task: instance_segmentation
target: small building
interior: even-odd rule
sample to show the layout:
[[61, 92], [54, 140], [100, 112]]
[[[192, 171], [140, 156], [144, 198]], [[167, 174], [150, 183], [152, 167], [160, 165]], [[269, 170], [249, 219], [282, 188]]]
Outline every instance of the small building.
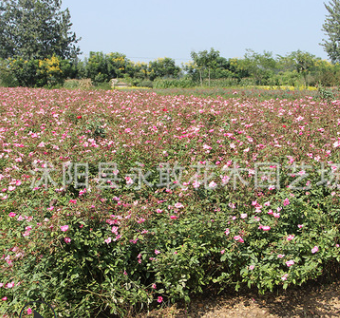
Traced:
[[131, 85], [127, 83], [120, 80], [121, 79], [113, 78], [115, 79], [111, 79], [111, 88], [115, 89], [116, 88], [121, 87], [125, 88], [123, 87], [128, 87]]

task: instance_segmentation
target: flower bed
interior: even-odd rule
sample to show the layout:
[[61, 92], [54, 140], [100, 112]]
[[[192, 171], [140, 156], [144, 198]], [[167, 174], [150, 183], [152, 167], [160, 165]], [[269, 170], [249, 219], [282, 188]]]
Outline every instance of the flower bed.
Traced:
[[256, 286], [261, 293], [280, 285], [284, 288], [315, 278], [339, 263], [339, 192], [338, 188], [340, 101], [316, 101], [308, 97], [292, 100], [260, 100], [255, 97], [245, 98], [236, 94], [230, 99], [188, 96], [160, 96], [153, 92], [125, 91], [77, 91], [12, 88], [0, 88], [0, 201], [1, 247], [0, 284], [0, 314], [19, 313], [25, 303], [38, 299], [51, 304], [66, 317], [90, 317], [99, 312], [110, 312], [120, 315], [143, 306], [162, 306], [169, 301], [190, 300], [191, 295], [210, 285], [238, 289], [241, 285]]

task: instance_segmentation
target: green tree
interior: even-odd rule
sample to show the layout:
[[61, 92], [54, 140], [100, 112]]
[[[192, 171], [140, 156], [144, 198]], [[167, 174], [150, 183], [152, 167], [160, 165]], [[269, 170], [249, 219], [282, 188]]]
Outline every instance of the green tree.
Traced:
[[193, 81], [197, 81], [199, 80], [199, 76], [197, 70], [196, 65], [193, 61], [189, 61], [181, 64], [182, 69], [185, 78], [190, 79]]
[[176, 78], [179, 74], [181, 70], [180, 67], [176, 66], [175, 64], [175, 60], [166, 57], [164, 58], [160, 58], [156, 60], [149, 62], [150, 78], [150, 80], [154, 80], [156, 78]]
[[128, 68], [129, 60], [127, 59], [125, 54], [114, 52], [115, 53], [110, 53], [106, 55], [107, 64], [107, 68], [108, 74], [110, 78], [120, 78], [124, 77], [124, 74], [126, 74]]
[[18, 85], [17, 79], [15, 77], [13, 73], [12, 73], [9, 65], [10, 61], [6, 59], [1, 59], [0, 57], [0, 86], [9, 87], [14, 87]]
[[248, 70], [248, 65], [245, 59], [233, 58], [231, 58], [228, 60], [229, 64], [229, 70], [236, 75], [234, 76], [240, 80], [247, 77], [250, 77], [249, 68]]
[[207, 70], [208, 74], [209, 84], [210, 87], [211, 71], [211, 70], [216, 68], [218, 65], [218, 58], [220, 57], [219, 53], [221, 52], [215, 50], [211, 47], [210, 52], [206, 51], [208, 50], [200, 51], [197, 53], [193, 51], [191, 53], [191, 57], [196, 65], [200, 76], [200, 80], [201, 86], [203, 83], [203, 79]]
[[245, 55], [245, 60], [246, 66], [250, 73], [255, 79], [257, 84], [265, 84], [268, 79], [273, 75], [276, 69], [276, 60], [272, 57], [272, 53], [264, 51], [264, 53], [262, 54], [257, 53], [252, 50], [248, 49]]
[[211, 71], [211, 78], [213, 79], [228, 78], [232, 77], [236, 77], [236, 75], [230, 71], [230, 65], [229, 60], [225, 58], [220, 56], [215, 60], [215, 65], [213, 65], [213, 67]]
[[148, 69], [148, 64], [144, 62], [134, 62], [130, 61], [127, 66], [128, 66], [128, 70], [130, 77], [133, 77], [137, 79], [144, 80], [149, 79], [149, 75], [150, 73]]
[[340, 62], [340, 0], [331, 0], [328, 4], [324, 4], [326, 8], [329, 13], [326, 17], [325, 23], [323, 25], [322, 30], [328, 36], [329, 40], [322, 39], [323, 43], [320, 43], [324, 48], [328, 55], [332, 63]]
[[86, 75], [94, 82], [103, 82], [108, 81], [109, 78], [108, 71], [107, 59], [103, 52], [92, 52], [91, 50], [89, 58], [87, 61], [86, 66]]
[[300, 50], [290, 53], [287, 57], [289, 61], [290, 59], [294, 63], [296, 70], [300, 76], [304, 79], [304, 82], [306, 87], [309, 85], [308, 80], [308, 75], [310, 75], [314, 70], [316, 63], [321, 58], [318, 58], [314, 55], [307, 52], [304, 52]]
[[18, 58], [12, 59], [13, 58], [8, 58], [9, 66], [10, 71], [16, 80], [19, 86], [32, 87], [36, 86], [37, 78], [37, 71], [39, 67], [39, 60], [24, 60], [23, 58], [19, 57]]
[[337, 74], [339, 71], [339, 63], [333, 64], [330, 62], [326, 60], [321, 60], [321, 59], [316, 62], [315, 68], [316, 78], [317, 82], [323, 86], [329, 86], [327, 87], [338, 85], [338, 79]]
[[61, 11], [61, 0], [4, 0], [0, 2], [0, 57], [5, 58], [18, 56], [26, 60], [47, 58], [55, 55], [63, 59], [74, 59], [80, 53], [80, 49], [76, 45], [80, 39], [77, 39], [76, 34], [70, 31], [72, 24], [70, 21], [70, 14], [68, 9]]

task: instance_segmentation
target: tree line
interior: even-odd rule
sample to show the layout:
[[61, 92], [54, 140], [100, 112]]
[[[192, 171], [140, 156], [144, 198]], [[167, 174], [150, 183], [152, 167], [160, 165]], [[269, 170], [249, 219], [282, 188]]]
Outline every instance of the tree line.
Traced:
[[18, 56], [10, 57], [0, 60], [0, 77], [2, 85], [15, 86], [41, 87], [62, 85], [65, 79], [77, 79], [90, 78], [94, 84], [109, 82], [113, 77], [137, 86], [153, 86], [155, 82], [162, 80], [184, 80], [189, 81], [194, 85], [210, 86], [215, 80], [229, 80], [230, 85], [238, 85], [244, 83], [249, 83], [254, 85], [297, 86], [314, 86], [318, 85], [327, 86], [338, 86], [340, 82], [340, 64], [327, 61], [309, 53], [298, 50], [284, 56], [277, 55], [275, 58], [271, 52], [258, 53], [249, 49], [243, 58], [227, 58], [220, 56], [219, 52], [211, 47], [210, 51], [191, 52], [192, 60], [179, 66], [175, 63], [174, 59], [167, 57], [148, 62], [134, 62], [128, 59], [125, 54], [116, 52], [107, 54], [100, 52], [90, 52], [89, 57], [82, 60], [76, 59], [65, 59], [54, 54], [50, 57], [42, 59], [29, 59]]

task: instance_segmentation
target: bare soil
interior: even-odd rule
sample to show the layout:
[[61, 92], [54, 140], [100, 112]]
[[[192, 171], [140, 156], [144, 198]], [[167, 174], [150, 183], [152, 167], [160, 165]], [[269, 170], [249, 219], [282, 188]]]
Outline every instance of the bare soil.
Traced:
[[186, 308], [184, 304], [177, 304], [159, 309], [155, 309], [147, 313], [135, 315], [136, 318], [194, 318], [198, 317], [207, 318], [220, 318], [224, 317], [233, 318], [262, 318], [266, 317], [279, 318], [317, 318], [321, 317], [326, 318], [331, 318], [340, 317], [340, 280], [329, 284], [323, 284], [319, 282], [315, 282], [309, 283], [301, 287], [293, 287], [286, 290], [281, 290], [263, 295], [259, 295], [256, 291], [244, 291], [238, 294], [234, 292], [218, 295], [214, 292], [207, 292], [202, 296], [196, 297]]

